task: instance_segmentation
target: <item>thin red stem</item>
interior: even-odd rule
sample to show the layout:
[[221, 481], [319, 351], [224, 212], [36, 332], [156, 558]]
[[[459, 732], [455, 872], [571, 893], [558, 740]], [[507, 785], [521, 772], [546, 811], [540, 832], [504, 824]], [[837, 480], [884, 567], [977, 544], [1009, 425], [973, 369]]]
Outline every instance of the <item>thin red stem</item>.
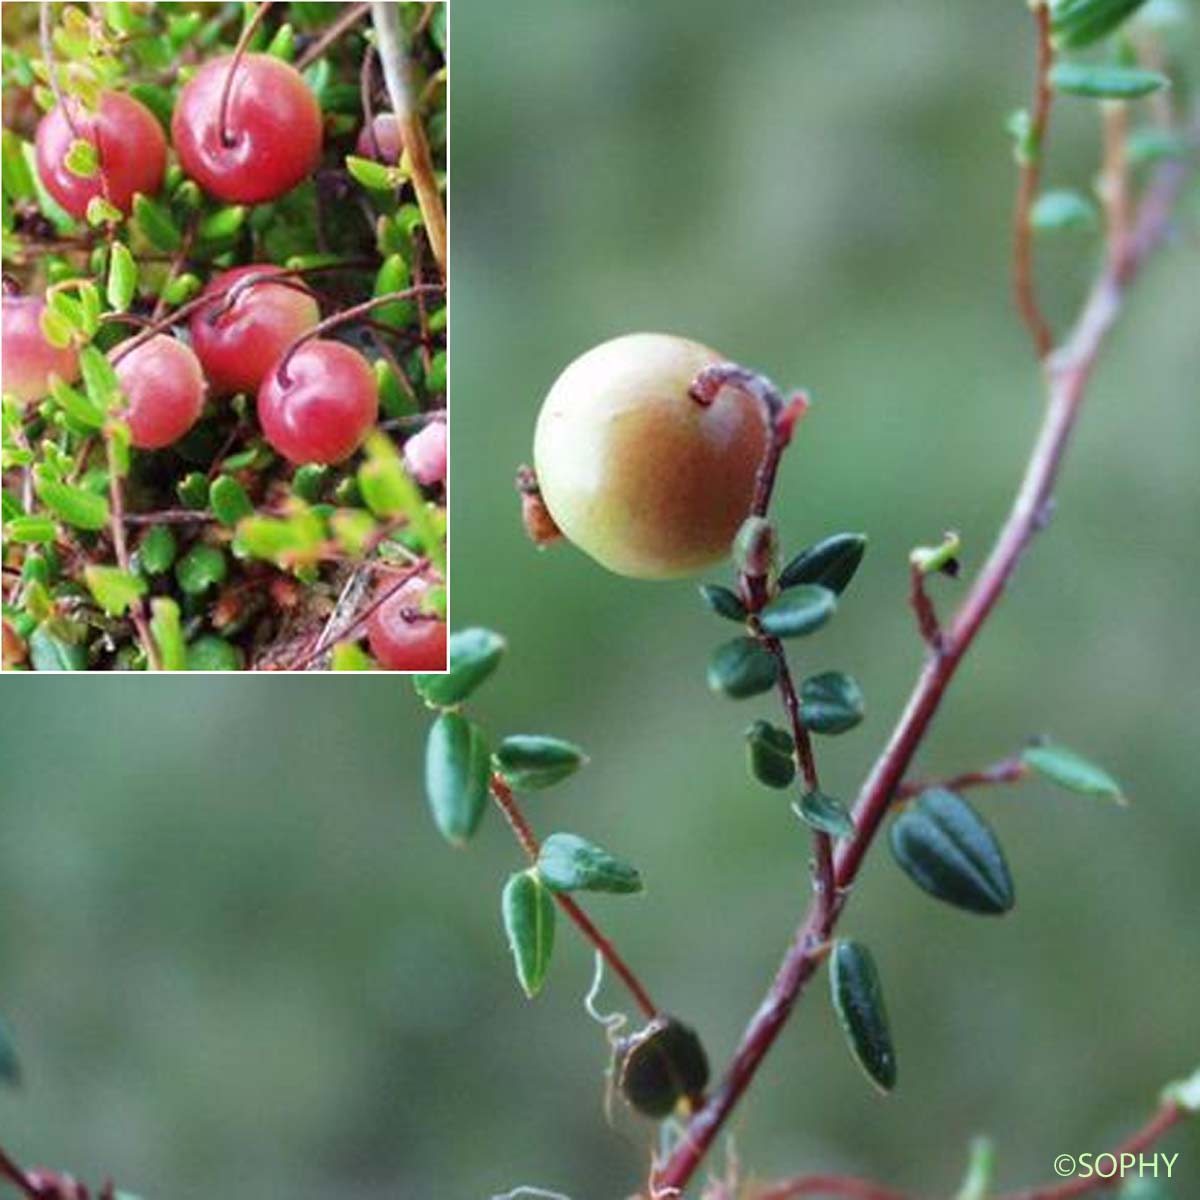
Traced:
[[[553, 898], [623, 982], [637, 1005], [648, 1020], [658, 1016], [658, 1010], [646, 989], [632, 969], [620, 955], [611, 941], [603, 935], [579, 904], [568, 895], [555, 892]], [[540, 842], [524, 815], [511, 789], [501, 775], [494, 773], [490, 781], [491, 794], [513, 832], [516, 839], [530, 861], [536, 863], [540, 850]]]
[[1120, 310], [1128, 283], [1166, 233], [1172, 209], [1189, 171], [1184, 163], [1167, 163], [1147, 194], [1130, 239], [1126, 270], [1118, 276], [1110, 261], [1098, 279], [1069, 340], [1048, 365], [1049, 401], [1041, 428], [1009, 516], [983, 568], [947, 631], [944, 653], [927, 661], [893, 734], [862, 787], [854, 812], [856, 831], [837, 854], [832, 915], [824, 921], [818, 896], [797, 930], [763, 1002], [750, 1021], [724, 1077], [689, 1124], [676, 1150], [655, 1176], [656, 1189], [683, 1188], [692, 1177], [789, 1017], [797, 999], [819, 964], [823, 942], [822, 926], [835, 924], [870, 845], [962, 659], [998, 601], [1031, 540], [1042, 524], [1094, 365]]
[[297, 70], [302, 71], [323, 55], [332, 43], [336, 41], [367, 15], [370, 9], [369, 0], [365, 2], [349, 4], [345, 10], [299, 57], [294, 64]]
[[870, 1181], [845, 1176], [829, 1175], [808, 1175], [779, 1182], [756, 1194], [756, 1200], [798, 1200], [803, 1197], [816, 1196], [846, 1198], [850, 1200], [913, 1200], [909, 1195]]
[[244, 56], [249, 42], [271, 6], [274, 0], [263, 0], [243, 29], [235, 48], [222, 88], [220, 99], [218, 129], [222, 146], [231, 147], [236, 143], [228, 128], [228, 111], [234, 78]]
[[1033, 101], [1027, 145], [1019, 150], [1020, 164], [1014, 222], [1012, 273], [1014, 298], [1019, 313], [1029, 332], [1039, 359], [1044, 359], [1053, 347], [1053, 334], [1039, 306], [1034, 275], [1031, 212], [1040, 186], [1043, 149], [1053, 101], [1053, 92], [1049, 77], [1055, 59], [1051, 38], [1051, 16], [1049, 0], [1039, 0], [1033, 11], [1036, 25], [1037, 47]]
[[910, 566], [910, 604], [913, 609], [921, 637], [935, 654], [941, 654], [944, 648], [944, 637], [936, 610], [925, 586], [925, 574], [916, 566]]
[[1016, 755], [979, 770], [966, 772], [940, 779], [921, 779], [904, 781], [896, 789], [892, 800], [897, 802], [909, 799], [931, 788], [942, 788], [955, 791], [984, 786], [1005, 784], [1019, 782], [1028, 776], [1030, 769], [1021, 755]]
[[44, 1193], [31, 1177], [0, 1147], [0, 1179], [6, 1179], [19, 1189], [29, 1200], [43, 1200]]

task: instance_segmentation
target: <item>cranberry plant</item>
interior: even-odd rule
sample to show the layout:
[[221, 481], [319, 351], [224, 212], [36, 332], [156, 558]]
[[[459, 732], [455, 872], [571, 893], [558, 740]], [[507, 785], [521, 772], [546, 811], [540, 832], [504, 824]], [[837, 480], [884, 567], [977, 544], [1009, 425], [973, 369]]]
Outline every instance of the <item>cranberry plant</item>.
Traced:
[[[637, 971], [584, 908], [589, 893], [636, 894], [644, 884], [629, 846], [599, 846], [582, 832], [558, 829], [542, 839], [523, 812], [524, 794], [555, 786], [586, 763], [584, 749], [548, 733], [492, 732], [484, 683], [503, 658], [504, 638], [483, 628], [452, 635], [449, 675], [418, 678], [416, 692], [436, 714], [427, 745], [426, 788], [436, 827], [455, 846], [468, 840], [494, 805], [515, 835], [521, 858], [499, 890], [498, 906], [520, 986], [532, 997], [547, 983], [563, 917], [596, 949], [599, 973], [586, 1005], [607, 1035], [610, 1083], [633, 1111], [654, 1123], [645, 1200], [700, 1193], [712, 1200], [783, 1200], [803, 1196], [852, 1196], [864, 1200], [912, 1200], [888, 1183], [818, 1172], [765, 1184], [711, 1163], [711, 1154], [805, 992], [822, 971], [850, 1056], [880, 1093], [891, 1093], [903, 1076], [903, 1049], [892, 1036], [885, 998], [890, 953], [861, 930], [848, 937], [842, 923], [866, 857], [884, 832], [894, 866], [926, 895], [970, 918], [1005, 916], [1019, 895], [1021, 859], [1005, 850], [986, 819], [987, 796], [998, 787], [1053, 785], [1104, 802], [1125, 804], [1124, 789], [1101, 764], [1051, 739], [996, 748], [996, 761], [933, 780], [912, 769], [949, 687], [1051, 514], [1057, 481], [1103, 349], [1141, 272], [1181, 220], [1183, 191], [1196, 165], [1197, 125], [1158, 21], [1171, 11], [1126, 0], [1031, 0], [1035, 54], [1033, 101], [1010, 120], [1017, 174], [1012, 267], [1015, 304], [1029, 332], [1045, 392], [1044, 417], [1006, 521], [982, 558], [954, 532], [916, 531], [908, 569], [908, 600], [925, 658], [908, 700], [856, 796], [834, 794], [821, 771], [820, 741], [852, 734], [863, 718], [867, 685], [844, 671], [805, 669], [822, 631], [853, 598], [854, 579], [869, 543], [859, 531], [832, 530], [811, 546], [792, 545], [789, 514], [773, 512], [774, 484], [792, 445], [802, 455], [808, 399], [687, 338], [638, 332], [601, 344], [566, 367], [545, 398], [534, 436], [534, 464], [518, 476], [526, 525], [539, 544], [560, 534], [610, 570], [641, 580], [693, 575], [732, 553], [734, 576], [702, 582], [699, 599], [726, 630], [708, 658], [707, 685], [721, 702], [773, 697], [779, 714], [750, 720], [742, 748], [753, 783], [791, 800], [779, 813], [781, 837], [792, 817], [809, 838], [812, 895], [727, 1065], [712, 1064], [679, 996], [660, 1008], [670, 984]], [[1055, 331], [1042, 313], [1034, 272], [1034, 239], [1081, 227], [1103, 229], [1095, 278], [1071, 327]], [[1099, 121], [1103, 149], [1094, 196], [1044, 180], [1051, 115], [1059, 105], [1088, 105]], [[1166, 1088], [1151, 1118], [1115, 1151], [1136, 1156], [1200, 1106], [1200, 1074]], [[971, 1153], [959, 1200], [996, 1197], [992, 1149], [982, 1142]], [[604, 971], [616, 976], [639, 1023], [631, 1033], [626, 1014], [601, 1015], [595, 1004]], [[1097, 1175], [1022, 1190], [1022, 1200], [1059, 1200], [1111, 1185]], [[700, 913], [715, 893], [709, 876], [691, 901]], [[559, 1193], [523, 1184], [505, 1195], [559, 1197]]]
[[[4, 9], [3, 244], [3, 653], [5, 670], [437, 670], [445, 664], [446, 295], [445, 176], [447, 70], [444, 5], [284, 4], [18, 4]], [[389, 604], [396, 637], [367, 639], [374, 613]]]

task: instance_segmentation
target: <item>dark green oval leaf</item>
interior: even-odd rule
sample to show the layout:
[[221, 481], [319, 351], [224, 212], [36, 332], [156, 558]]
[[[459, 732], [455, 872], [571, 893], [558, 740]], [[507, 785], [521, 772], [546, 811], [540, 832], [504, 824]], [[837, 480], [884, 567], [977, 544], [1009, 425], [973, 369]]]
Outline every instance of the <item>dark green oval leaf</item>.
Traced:
[[762, 627], [771, 637], [784, 638], [803, 636], [816, 630], [826, 623], [836, 610], [836, 594], [825, 586], [803, 583], [784, 593], [761, 611], [759, 618]]
[[512, 875], [504, 888], [502, 899], [502, 914], [505, 931], [513, 957], [519, 984], [531, 999], [540, 989], [546, 977], [553, 950], [556, 912], [552, 895], [533, 870]]
[[747, 615], [747, 611], [738, 596], [728, 588], [718, 585], [705, 584], [699, 586], [699, 591], [705, 604], [713, 613], [734, 621], [744, 621]]
[[805, 793], [799, 802], [792, 804], [793, 810], [800, 819], [812, 828], [835, 837], [850, 837], [856, 830], [852, 817], [846, 806], [840, 799], [819, 791], [811, 791]]
[[859, 684], [845, 672], [831, 671], [805, 678], [801, 686], [801, 703], [803, 720], [807, 728], [813, 732], [832, 735], [847, 732], [862, 721], [865, 710], [865, 700]]
[[0, 1018], [0, 1082], [11, 1087], [18, 1087], [21, 1082], [21, 1071], [13, 1040], [4, 1021]]
[[568, 833], [554, 833], [542, 843], [537, 865], [538, 871], [546, 886], [555, 892], [568, 892], [577, 890], [626, 894], [639, 892], [644, 888], [638, 871], [601, 848], [576, 835]]
[[232, 643], [216, 635], [203, 635], [188, 645], [186, 655], [186, 669], [190, 672], [197, 671], [236, 671], [241, 669], [242, 661], [240, 652]]
[[253, 513], [255, 509], [241, 484], [230, 475], [220, 475], [210, 484], [209, 501], [214, 514], [221, 523], [229, 527], [236, 526], [239, 521]]
[[170, 528], [165, 526], [153, 526], [142, 540], [138, 548], [138, 560], [143, 571], [148, 574], [153, 575], [165, 573], [174, 562], [176, 553], [176, 540]]
[[893, 821], [889, 837], [893, 854], [903, 871], [921, 888], [937, 899], [971, 912], [995, 915], [1009, 911], [1015, 902], [1011, 877], [1001, 846], [986, 823], [962, 798], [946, 789], [936, 788], [926, 791]]
[[28, 643], [31, 666], [37, 672], [80, 671], [85, 670], [87, 665], [86, 647], [68, 641], [52, 633], [44, 626], [40, 626], [29, 636]]
[[435, 823], [444, 837], [454, 845], [462, 845], [475, 833], [487, 803], [490, 773], [489, 755], [485, 737], [481, 729], [457, 713], [448, 712], [440, 715], [431, 728], [427, 743], [425, 777], [427, 795]]
[[496, 766], [507, 782], [517, 791], [537, 790], [551, 786], [574, 773], [587, 762], [586, 756], [578, 746], [564, 740], [540, 735], [514, 735], [504, 739], [494, 753]]
[[1056, 47], [1076, 49], [1091, 45], [1115, 31], [1141, 7], [1145, 0], [1061, 0], [1053, 7], [1052, 26]]
[[795, 556], [783, 569], [779, 578], [779, 587], [786, 589], [805, 584], [820, 585], [838, 594], [843, 592], [857, 571], [865, 552], [867, 541], [866, 535], [855, 533], [840, 533], [821, 540]]
[[181, 589], [188, 595], [198, 596], [224, 581], [228, 572], [228, 564], [224, 553], [216, 547], [200, 543], [193, 547], [175, 564], [175, 575]]
[[96, 601], [105, 612], [112, 616], [121, 616], [146, 593], [147, 587], [145, 580], [117, 567], [98, 565], [89, 565], [84, 572], [86, 583]]
[[847, 939], [838, 939], [831, 954], [830, 975], [833, 1006], [845, 1033], [849, 1047], [856, 1060], [876, 1086], [885, 1093], [893, 1089], [897, 1076], [897, 1068], [880, 981], [872, 956], [865, 946]]
[[154, 248], [163, 252], [172, 253], [179, 249], [182, 243], [182, 235], [167, 206], [141, 193], [137, 193], [134, 198], [133, 209], [134, 220], [139, 229]]
[[778, 789], [785, 789], [793, 782], [796, 770], [793, 739], [790, 734], [764, 720], [756, 720], [745, 732], [749, 770], [752, 777], [766, 786]]
[[1067, 748], [1050, 743], [1027, 748], [1021, 756], [1024, 762], [1044, 777], [1069, 790], [1096, 797], [1112, 799], [1119, 803], [1125, 803], [1126, 799], [1118, 782], [1100, 767]]
[[1085, 197], [1071, 190], [1057, 190], [1045, 193], [1038, 198], [1031, 211], [1030, 220], [1033, 228], [1042, 231], [1071, 231], [1090, 232], [1098, 228], [1099, 218], [1096, 206]]
[[471, 628], [456, 632], [449, 637], [448, 654], [449, 668], [445, 674], [416, 674], [413, 681], [416, 691], [428, 704], [441, 707], [448, 707], [461, 703], [495, 671], [506, 648], [506, 641], [501, 635], [483, 628]]
[[708, 687], [713, 691], [735, 699], [745, 698], [771, 689], [778, 679], [778, 666], [775, 659], [768, 650], [752, 637], [740, 637], [724, 644], [715, 651], [710, 661], [707, 674]]
[[35, 489], [39, 498], [55, 515], [68, 524], [76, 528], [95, 531], [107, 527], [110, 515], [107, 499], [88, 490], [61, 482], [50, 477], [37, 469], [34, 474]]

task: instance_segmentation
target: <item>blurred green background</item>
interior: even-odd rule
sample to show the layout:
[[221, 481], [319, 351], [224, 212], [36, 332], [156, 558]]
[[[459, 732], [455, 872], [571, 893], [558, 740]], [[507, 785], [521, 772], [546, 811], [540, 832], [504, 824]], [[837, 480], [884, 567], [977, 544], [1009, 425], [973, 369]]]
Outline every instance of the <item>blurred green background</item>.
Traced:
[[[1009, 501], [1040, 411], [1038, 379], [1008, 301], [1007, 265], [1012, 169], [1002, 122], [1028, 91], [1030, 31], [1024, 4], [590, 2], [453, 0], [453, 607], [456, 620], [504, 630], [512, 652], [475, 707], [496, 732], [554, 732], [585, 744], [594, 761], [578, 779], [527, 804], [538, 829], [571, 828], [635, 860], [650, 884], [647, 897], [591, 905], [665, 1005], [699, 1027], [717, 1066], [726, 1059], [806, 902], [806, 839], [781, 799], [745, 779], [740, 732], [770, 702], [718, 703], [703, 687], [706, 652], [726, 631], [702, 611], [691, 584], [637, 585], [606, 574], [568, 547], [537, 554], [522, 537], [512, 486], [542, 396], [566, 361], [604, 337], [641, 328], [687, 333], [816, 397], [780, 484], [777, 514], [789, 547], [839, 529], [869, 530], [873, 546], [835, 626], [801, 647], [801, 669], [848, 668], [865, 684], [870, 715], [859, 731], [818, 747], [827, 786], [850, 798], [894, 719], [921, 659], [904, 597], [907, 550], [957, 526], [973, 571]], [[37, 681], [4, 677], [0, 734], [0, 1010], [14, 1029], [28, 1080], [21, 1094], [0, 1094], [0, 1136], [14, 1153], [157, 1198], [477, 1198], [529, 1182], [591, 1200], [627, 1195], [644, 1178], [651, 1131], [623, 1115], [605, 1125], [602, 1034], [582, 1013], [592, 959], [565, 926], [547, 991], [531, 1004], [517, 992], [498, 923], [498, 888], [519, 859], [505, 829], [491, 819], [467, 854], [440, 844], [425, 813], [420, 781], [424, 715], [405, 682], [390, 678]], [[845, 1053], [818, 979], [733, 1122], [740, 1158], [762, 1176], [844, 1168], [929, 1194], [952, 1192], [972, 1134], [993, 1134], [1005, 1187], [1051, 1178], [1054, 1155], [1103, 1150], [1149, 1113], [1161, 1084], [1200, 1065], [1196, 754], [1200, 319], [1194, 231], [1148, 272], [1101, 367], [1052, 520], [954, 686], [918, 764], [928, 774], [977, 766], [1046, 731], [1111, 767], [1135, 801], [1124, 811], [1035, 785], [979, 798], [1008, 848], [1020, 902], [1005, 921], [978, 920], [932, 903], [876, 851], [844, 923], [876, 950], [899, 1048], [901, 1083], [890, 1100], [875, 1097]], [[1097, 155], [1093, 106], [1066, 100], [1056, 116], [1050, 182], [1087, 188]], [[1088, 277], [1096, 246], [1081, 237], [1042, 252], [1047, 305], [1061, 325]], [[1179, 1199], [1200, 1190], [1200, 1137], [1177, 1134]], [[936, 585], [946, 610], [963, 585]]]

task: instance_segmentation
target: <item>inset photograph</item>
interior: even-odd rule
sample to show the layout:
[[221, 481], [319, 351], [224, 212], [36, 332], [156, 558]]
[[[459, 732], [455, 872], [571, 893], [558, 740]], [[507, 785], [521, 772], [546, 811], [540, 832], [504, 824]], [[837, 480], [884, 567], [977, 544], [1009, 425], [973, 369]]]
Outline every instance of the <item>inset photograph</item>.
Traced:
[[3, 664], [5, 671], [442, 671], [446, 661], [447, 423], [446, 4], [267, 4], [4, 4], [3, 9]]

